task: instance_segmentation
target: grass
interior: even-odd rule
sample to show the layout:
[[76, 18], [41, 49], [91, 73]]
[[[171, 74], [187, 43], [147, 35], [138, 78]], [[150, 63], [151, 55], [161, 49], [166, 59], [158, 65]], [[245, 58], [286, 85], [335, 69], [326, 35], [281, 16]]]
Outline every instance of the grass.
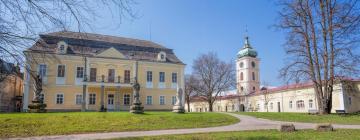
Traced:
[[311, 115], [304, 113], [285, 113], [267, 112], [236, 112], [239, 114], [254, 116], [254, 117], [267, 119], [274, 120], [282, 121], [299, 122], [319, 123], [324, 123], [343, 124], [360, 124], [360, 114], [356, 114], [340, 115], [336, 114], [322, 115]]
[[0, 114], [0, 138], [36, 136], [47, 135], [74, 134], [79, 133], [100, 132], [104, 132], [150, 130], [167, 129], [190, 128], [210, 127], [215, 126], [227, 125], [235, 123], [239, 121], [237, 118], [229, 115], [217, 113], [192, 113], [178, 114], [170, 112], [147, 112], [141, 115], [132, 114], [127, 112], [70, 112], [66, 113], [45, 113], [41, 114], [27, 113]]
[[[285, 133], [274, 130], [247, 131], [229, 132], [204, 133], [197, 134], [175, 135], [168, 135], [158, 136], [144, 137], [122, 138], [128, 140], [165, 140], [169, 139], [174, 140], [244, 140], [242, 139], [251, 140], [275, 140], [279, 139], [284, 140], [288, 140], [286, 139], [293, 140], [301, 139], [308, 140], [344, 140], [342, 139], [351, 140], [360, 140], [360, 130], [358, 129], [351, 130], [351, 129], [346, 130], [344, 129], [340, 129], [332, 132], [319, 132], [312, 130], [302, 130], [294, 132], [289, 133]], [[123, 139], [118, 139], [121, 140]]]

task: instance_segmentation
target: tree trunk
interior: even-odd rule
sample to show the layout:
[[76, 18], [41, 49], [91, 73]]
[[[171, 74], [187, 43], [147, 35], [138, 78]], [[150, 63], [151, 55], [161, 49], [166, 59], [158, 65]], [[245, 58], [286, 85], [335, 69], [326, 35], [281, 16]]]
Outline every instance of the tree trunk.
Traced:
[[190, 101], [188, 99], [187, 104], [188, 108], [188, 112], [190, 112]]

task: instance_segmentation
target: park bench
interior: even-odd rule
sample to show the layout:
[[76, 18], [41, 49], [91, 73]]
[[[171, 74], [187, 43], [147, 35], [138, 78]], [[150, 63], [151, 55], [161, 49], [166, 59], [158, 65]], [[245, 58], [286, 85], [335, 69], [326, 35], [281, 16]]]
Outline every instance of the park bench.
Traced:
[[308, 115], [309, 114], [313, 115], [318, 114], [318, 110], [314, 109], [309, 109], [308, 111]]

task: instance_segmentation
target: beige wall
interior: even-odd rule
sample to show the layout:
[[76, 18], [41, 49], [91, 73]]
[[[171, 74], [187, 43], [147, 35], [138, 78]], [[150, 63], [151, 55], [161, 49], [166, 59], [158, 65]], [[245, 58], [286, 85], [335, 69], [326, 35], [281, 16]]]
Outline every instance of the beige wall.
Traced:
[[[79, 66], [83, 67], [84, 63], [83, 58], [79, 56], [67, 55], [46, 55], [42, 56], [34, 53], [28, 60], [34, 60], [28, 62], [30, 65], [32, 70], [38, 71], [38, 64], [47, 64], [47, 81], [43, 86], [43, 92], [45, 96], [45, 102], [47, 105], [47, 109], [52, 110], [80, 110], [81, 105], [76, 105], [75, 100], [76, 94], [82, 94], [82, 83], [76, 85], [76, 67]], [[172, 73], [177, 73], [177, 82], [181, 88], [183, 87], [184, 65], [159, 62], [154, 62], [138, 61], [138, 80], [141, 87], [140, 92], [140, 99], [144, 106], [145, 110], [172, 110], [172, 96], [176, 96], [176, 86], [174, 87], [172, 83]], [[108, 69], [115, 69], [115, 83], [117, 80], [117, 76], [121, 76], [123, 81], [124, 75], [124, 70], [130, 70], [130, 78], [133, 79], [135, 75], [135, 61], [115, 58], [96, 58], [88, 58], [87, 68], [87, 75], [90, 75], [90, 68], [97, 68], [97, 75], [98, 79], [101, 79], [101, 75], [108, 76]], [[105, 84], [104, 100], [105, 108], [107, 105], [107, 94], [114, 93], [116, 101], [120, 106], [120, 110], [129, 110], [129, 106], [123, 105], [123, 94], [131, 94], [132, 98], [132, 89], [130, 84], [120, 84], [120, 91], [118, 88], [119, 84]], [[101, 95], [100, 94], [101, 84], [88, 84], [88, 93], [96, 93], [96, 105], [87, 105], [89, 110], [98, 110], [100, 106]], [[60, 63], [66, 66], [65, 79], [65, 84], [56, 84], [57, 71], [57, 67]], [[153, 88], [148, 88], [146, 85], [146, 75], [147, 71], [152, 71]], [[159, 82], [159, 72], [165, 72], [165, 88], [158, 88]], [[64, 104], [56, 104], [56, 94], [63, 93], [64, 95]], [[30, 80], [29, 84], [29, 89], [28, 102], [31, 103], [33, 89], [32, 85], [34, 81]], [[146, 96], [152, 96], [153, 100], [153, 105], [146, 105]], [[160, 105], [159, 96], [165, 96], [165, 105]]]
[[[279, 112], [278, 103], [280, 103], [280, 112], [293, 112], [306, 113], [310, 110], [317, 110], [317, 100], [315, 97], [315, 93], [312, 87], [304, 88], [279, 91], [270, 93], [264, 95], [248, 96], [245, 102], [238, 103], [237, 99], [217, 100], [214, 104], [214, 111], [223, 111], [226, 106], [228, 107], [228, 111], [238, 111], [238, 105], [243, 103], [246, 107], [246, 111], [267, 112]], [[350, 87], [345, 87], [344, 84], [336, 84], [334, 87], [332, 102], [332, 112], [334, 113], [338, 110], [344, 110], [348, 113], [351, 113], [360, 111], [360, 82], [351, 82]], [[200, 108], [208, 108], [208, 105], [204, 102], [194, 102], [190, 104], [190, 109], [194, 112], [198, 112]], [[297, 101], [301, 101], [300, 100], [304, 101], [304, 108], [297, 108]], [[235, 106], [235, 110], [231, 110], [231, 106], [234, 104]], [[222, 108], [222, 110], [217, 109], [218, 105]], [[312, 107], [310, 107], [310, 100], [312, 100]], [[266, 109], [265, 103], [269, 103], [268, 104]], [[290, 101], [292, 101], [292, 105], [290, 107]]]

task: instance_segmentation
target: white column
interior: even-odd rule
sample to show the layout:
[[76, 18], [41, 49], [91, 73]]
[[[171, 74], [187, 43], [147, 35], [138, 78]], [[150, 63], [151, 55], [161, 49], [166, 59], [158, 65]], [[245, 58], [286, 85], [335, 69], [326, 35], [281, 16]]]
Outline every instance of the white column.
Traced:
[[344, 84], [340, 83], [340, 87], [339, 100], [339, 109], [337, 110], [345, 110], [346, 113], [346, 111], [344, 103], [344, 94], [343, 85]]

